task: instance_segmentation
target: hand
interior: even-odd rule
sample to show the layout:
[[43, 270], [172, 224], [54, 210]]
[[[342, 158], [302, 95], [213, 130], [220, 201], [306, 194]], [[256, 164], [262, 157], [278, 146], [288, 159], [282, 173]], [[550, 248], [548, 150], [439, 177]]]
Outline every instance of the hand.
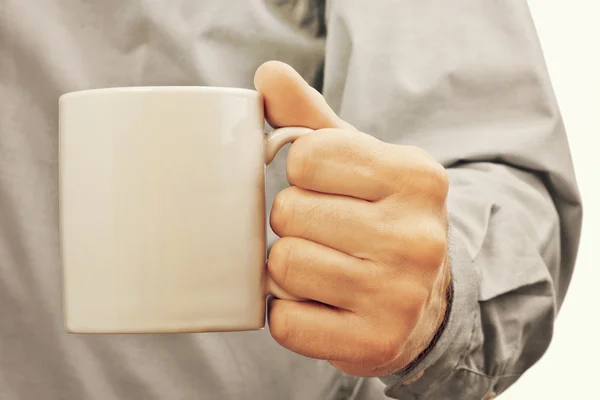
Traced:
[[287, 162], [287, 176], [291, 186], [278, 194], [273, 204], [270, 221], [272, 229], [280, 236], [271, 249], [267, 269], [274, 281], [291, 294], [312, 300], [304, 302], [275, 299], [270, 303], [269, 316], [270, 332], [276, 341], [290, 350], [308, 357], [328, 360], [344, 373], [368, 377], [393, 373], [408, 364], [428, 346], [442, 322], [446, 306], [445, 294], [450, 281], [450, 269], [447, 262], [448, 217], [446, 207], [448, 184], [445, 169], [424, 151], [414, 147], [387, 144], [357, 130], [337, 117], [319, 93], [313, 89], [288, 65], [271, 61], [258, 68], [254, 84], [265, 97], [266, 116], [272, 126], [305, 126], [317, 130], [291, 144]]

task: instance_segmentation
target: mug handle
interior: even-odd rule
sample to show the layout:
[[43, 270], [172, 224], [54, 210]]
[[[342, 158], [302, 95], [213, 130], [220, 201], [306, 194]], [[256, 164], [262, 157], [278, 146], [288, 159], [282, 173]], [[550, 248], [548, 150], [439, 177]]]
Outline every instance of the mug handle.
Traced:
[[[313, 129], [300, 127], [285, 127], [276, 129], [270, 134], [266, 136], [265, 143], [265, 164], [268, 165], [272, 162], [278, 152], [285, 144], [290, 143], [305, 135], [314, 131]], [[306, 301], [306, 299], [291, 295], [284, 290], [275, 282], [271, 278], [267, 272], [265, 275], [265, 294], [268, 295], [270, 294], [280, 299], [299, 301]]]

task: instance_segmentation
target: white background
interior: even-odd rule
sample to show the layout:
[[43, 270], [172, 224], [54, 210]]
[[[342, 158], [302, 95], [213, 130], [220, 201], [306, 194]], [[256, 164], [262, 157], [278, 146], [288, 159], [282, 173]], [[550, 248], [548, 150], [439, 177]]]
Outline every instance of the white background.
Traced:
[[565, 121], [584, 205], [584, 219], [582, 240], [574, 277], [562, 309], [557, 320], [553, 342], [544, 357], [500, 397], [504, 400], [555, 399], [577, 400], [582, 399], [600, 399], [600, 172], [600, 79], [600, 3], [596, 0], [529, 0], [531, 11], [538, 31], [557, 98]]

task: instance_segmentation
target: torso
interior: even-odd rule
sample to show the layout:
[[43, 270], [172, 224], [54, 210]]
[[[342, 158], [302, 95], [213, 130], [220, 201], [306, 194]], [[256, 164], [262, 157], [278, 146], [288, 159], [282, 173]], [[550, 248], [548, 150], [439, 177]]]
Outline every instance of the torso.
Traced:
[[[300, 357], [279, 346], [266, 331], [223, 334], [96, 336], [67, 335], [64, 331], [61, 298], [61, 273], [58, 236], [57, 157], [57, 99], [64, 92], [99, 87], [151, 85], [201, 85], [251, 87], [254, 71], [263, 62], [275, 58], [293, 65], [310, 83], [318, 77], [323, 55], [324, 40], [319, 37], [312, 11], [298, 17], [297, 11], [312, 2], [275, 2], [277, 6], [258, 1], [219, 0], [39, 1], [1, 0], [0, 11], [0, 399], [77, 399], [100, 400], [125, 399], [338, 399], [355, 381], [338, 373], [329, 363]], [[268, 204], [277, 192], [285, 186], [285, 151], [268, 170]], [[269, 243], [277, 238], [269, 231]]]

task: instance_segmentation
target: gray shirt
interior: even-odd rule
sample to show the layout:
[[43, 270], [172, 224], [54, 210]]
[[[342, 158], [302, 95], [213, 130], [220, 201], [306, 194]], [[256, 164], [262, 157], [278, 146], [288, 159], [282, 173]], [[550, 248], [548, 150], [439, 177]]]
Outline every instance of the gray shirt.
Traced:
[[[565, 133], [527, 5], [523, 0], [487, 1], [331, 0], [325, 3], [315, 0], [0, 0], [0, 399], [54, 399], [375, 399], [387, 396], [400, 399], [479, 399], [491, 392], [500, 393], [541, 357], [550, 342], [554, 320], [566, 292], [575, 260], [581, 224], [581, 206]], [[454, 298], [448, 323], [431, 351], [412, 367], [388, 377], [360, 379], [344, 375], [326, 362], [303, 358], [278, 346], [266, 330], [242, 333], [172, 335], [89, 336], [67, 335], [63, 328], [58, 231], [57, 170], [57, 98], [65, 92], [87, 88], [141, 85], [205, 85], [252, 87], [253, 72], [262, 62], [273, 59], [289, 63], [317, 88], [345, 121], [387, 142], [421, 146], [446, 166], [452, 183], [448, 203], [452, 224]], [[268, 200], [287, 185], [284, 174], [285, 151], [268, 170]], [[423, 377], [411, 383], [424, 370]]]

